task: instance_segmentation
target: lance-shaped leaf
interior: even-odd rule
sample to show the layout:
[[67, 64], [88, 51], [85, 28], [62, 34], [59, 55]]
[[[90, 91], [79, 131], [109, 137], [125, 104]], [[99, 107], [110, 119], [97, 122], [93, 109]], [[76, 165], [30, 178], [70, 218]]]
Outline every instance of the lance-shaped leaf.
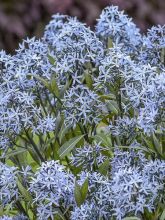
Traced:
[[108, 171], [110, 162], [108, 158], [107, 160], [106, 160], [100, 165], [98, 170], [100, 174], [101, 173], [102, 175], [106, 175]]
[[22, 184], [19, 180], [17, 182], [18, 188], [23, 197], [24, 197], [25, 201], [30, 202], [32, 202], [32, 196], [31, 195], [27, 190]]
[[93, 87], [93, 81], [91, 76], [89, 72], [87, 71], [84, 72], [85, 80], [87, 85], [91, 90]]
[[64, 123], [61, 127], [58, 137], [59, 137], [60, 145], [62, 142], [62, 140], [67, 132], [69, 131], [72, 126], [71, 125], [65, 126]]
[[81, 206], [84, 202], [86, 198], [88, 191], [88, 179], [86, 179], [81, 187], [77, 182], [75, 182], [75, 186], [74, 193], [75, 199], [78, 206]]
[[160, 217], [160, 220], [165, 220], [165, 210], [164, 210]]
[[152, 138], [154, 146], [155, 151], [159, 154], [157, 155], [161, 155], [162, 151], [161, 146], [158, 139], [157, 138], [153, 132], [152, 137]]
[[119, 111], [120, 111], [118, 106], [117, 102], [113, 100], [110, 100], [106, 102], [107, 109], [111, 112], [116, 115], [118, 115]]
[[58, 153], [60, 157], [61, 158], [62, 158], [68, 155], [76, 145], [83, 137], [85, 135], [81, 135], [77, 136], [71, 139], [67, 142], [62, 145], [59, 150]]
[[59, 97], [59, 92], [60, 94], [59, 90], [55, 77], [52, 77], [51, 79], [50, 86], [51, 84], [51, 89], [52, 93], [56, 94], [54, 95], [58, 97]]
[[53, 65], [54, 65], [56, 61], [54, 57], [49, 54], [48, 53], [48, 58], [50, 63]]
[[110, 136], [102, 133], [95, 135], [94, 137], [97, 142], [101, 142], [104, 146], [108, 147], [112, 147], [112, 143], [111, 138]]

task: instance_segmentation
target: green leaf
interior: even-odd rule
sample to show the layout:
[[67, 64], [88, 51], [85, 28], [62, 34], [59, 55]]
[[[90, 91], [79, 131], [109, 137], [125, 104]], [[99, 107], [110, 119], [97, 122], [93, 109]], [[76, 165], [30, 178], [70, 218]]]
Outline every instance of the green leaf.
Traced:
[[70, 81], [68, 80], [64, 86], [60, 89], [60, 96], [58, 97], [63, 98], [65, 93], [70, 86]]
[[162, 150], [158, 139], [157, 138], [154, 133], [152, 135], [154, 146], [155, 151], [160, 155], [161, 155]]
[[17, 155], [17, 157], [21, 166], [26, 166], [27, 164], [27, 158], [28, 152], [26, 151], [22, 153]]
[[71, 151], [76, 145], [83, 137], [85, 135], [80, 135], [71, 139], [67, 142], [63, 144], [60, 148], [58, 152], [59, 156], [62, 158], [68, 155]]
[[7, 158], [21, 154], [28, 151], [26, 150], [28, 149], [20, 148], [16, 150], [11, 150], [13, 151], [9, 152], [6, 154], [5, 155], [4, 157], [1, 157], [0, 158], [4, 158], [5, 156], [6, 160]]
[[142, 138], [145, 143], [145, 144], [148, 148], [153, 150], [154, 147], [153, 146], [152, 141], [148, 140], [143, 134], [142, 137]]
[[111, 147], [112, 147], [112, 144], [111, 137], [108, 137], [110, 136], [103, 133], [101, 133], [94, 136], [94, 138], [98, 141], [96, 142], [101, 142], [104, 146]]
[[[59, 112], [56, 118], [56, 132], [59, 132], [61, 128], [63, 123], [62, 118]], [[54, 135], [53, 134], [53, 136], [54, 136]]]
[[161, 61], [164, 65], [165, 63], [165, 48], [162, 48], [161, 51]]
[[102, 122], [101, 122], [97, 125], [96, 130], [96, 134], [106, 134], [107, 132], [107, 126], [108, 128], [107, 124], [106, 124]]
[[116, 99], [116, 96], [114, 94], [110, 94], [106, 95], [104, 94], [99, 96], [101, 97], [101, 98], [105, 100], [106, 100], [109, 99], [107, 100]]
[[50, 64], [54, 65], [55, 64], [55, 60], [54, 57], [53, 57], [49, 54], [48, 53], [48, 57]]
[[107, 44], [108, 48], [113, 48], [113, 42], [111, 38], [108, 38], [108, 44], [107, 42], [108, 46]]
[[165, 210], [164, 210], [160, 217], [160, 220], [165, 220]]
[[59, 133], [59, 139], [60, 143], [62, 143], [62, 139], [63, 139], [65, 135], [72, 126], [70, 125], [66, 127], [63, 127], [66, 125], [63, 124]]
[[76, 182], [75, 181], [75, 186], [74, 193], [75, 199], [78, 206], [82, 206], [81, 205], [83, 202], [83, 200], [81, 192], [81, 186]]
[[53, 94], [54, 92], [55, 96], [59, 97], [59, 89], [55, 78], [54, 76], [51, 80], [51, 84], [50, 82], [52, 92]]
[[0, 206], [0, 216], [3, 216], [4, 214], [3, 206]]
[[45, 142], [44, 147], [42, 151], [43, 152], [48, 149], [48, 148], [51, 144], [55, 142], [56, 138], [57, 137], [53, 137], [53, 138], [48, 139], [46, 143]]
[[35, 75], [31, 74], [32, 76], [42, 83], [45, 87], [49, 89], [49, 83], [44, 79], [38, 75]]
[[106, 160], [100, 165], [98, 170], [100, 174], [101, 173], [102, 175], [106, 175], [108, 171], [109, 167], [109, 159]]
[[88, 179], [86, 179], [83, 184], [81, 188], [82, 199], [85, 201], [88, 191], [88, 186], [89, 182], [88, 184]]
[[88, 71], [85, 71], [84, 76], [85, 76], [85, 80], [88, 87], [91, 89], [93, 88], [93, 83], [92, 78]]
[[65, 219], [63, 215], [59, 213], [59, 211], [55, 211], [58, 212], [58, 213], [55, 214], [54, 219], [55, 220], [65, 220]]
[[88, 179], [86, 179], [81, 187], [77, 182], [75, 182], [75, 186], [74, 193], [75, 199], [78, 206], [82, 206], [80, 205], [83, 204], [86, 198], [88, 191]]
[[116, 115], [118, 115], [119, 111], [119, 108], [117, 102], [113, 100], [110, 100], [106, 102], [107, 109], [111, 112]]
[[30, 194], [18, 179], [17, 181], [17, 185], [20, 192], [24, 198], [27, 202], [32, 202], [32, 196]]

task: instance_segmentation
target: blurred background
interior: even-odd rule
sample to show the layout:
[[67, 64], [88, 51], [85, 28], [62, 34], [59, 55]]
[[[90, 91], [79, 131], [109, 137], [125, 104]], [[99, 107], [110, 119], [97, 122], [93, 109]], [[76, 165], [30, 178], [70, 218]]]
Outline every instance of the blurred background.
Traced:
[[100, 13], [102, 9], [108, 5], [118, 5], [120, 9], [125, 10], [127, 14], [132, 17], [134, 21], [141, 30], [142, 32], [146, 32], [147, 29], [154, 25], [159, 24], [165, 24], [165, 0], [0, 0], [0, 49], [4, 49], [8, 52], [13, 53], [18, 46], [18, 44], [23, 38], [35, 36], [39, 37], [42, 36], [44, 30], [44, 26], [48, 23], [51, 18], [52, 14], [59, 12], [63, 14], [67, 14], [73, 16], [77, 16], [81, 21], [85, 22], [93, 28]]

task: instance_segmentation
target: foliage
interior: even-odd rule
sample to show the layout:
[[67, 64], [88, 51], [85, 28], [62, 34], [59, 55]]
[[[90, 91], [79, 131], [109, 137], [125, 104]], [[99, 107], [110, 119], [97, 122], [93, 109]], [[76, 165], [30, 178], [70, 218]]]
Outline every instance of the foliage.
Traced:
[[52, 21], [46, 26], [44, 36], [39, 40], [34, 38], [24, 40], [14, 55], [7, 55], [4, 51], [0, 52], [1, 75], [0, 84], [0, 203], [0, 219], [21, 219], [39, 219], [72, 220], [139, 219], [149, 220], [154, 219], [164, 219], [165, 207], [165, 115], [165, 55], [164, 51], [165, 33], [165, 26], [153, 27], [146, 36], [142, 36], [132, 20], [114, 5], [103, 10], [96, 26], [96, 32], [91, 31], [86, 25], [81, 23], [75, 18], [58, 14], [53, 16]]

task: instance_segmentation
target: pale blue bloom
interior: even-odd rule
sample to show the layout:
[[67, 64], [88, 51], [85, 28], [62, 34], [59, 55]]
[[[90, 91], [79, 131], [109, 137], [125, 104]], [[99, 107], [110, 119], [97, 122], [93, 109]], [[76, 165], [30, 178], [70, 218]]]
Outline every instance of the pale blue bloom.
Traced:
[[78, 123], [82, 123], [81, 122], [85, 125], [86, 123], [93, 124], [91, 123], [96, 123], [101, 119], [99, 118], [101, 111], [101, 109], [103, 105], [99, 100], [99, 96], [91, 90], [89, 89], [85, 86], [81, 85], [76, 85], [78, 86], [73, 87], [68, 90], [64, 96], [64, 109], [63, 111], [65, 115], [65, 120], [67, 124], [70, 124], [74, 126]]
[[96, 26], [96, 33], [103, 38], [103, 40], [110, 38], [113, 42], [114, 44], [119, 45], [120, 45], [122, 51], [124, 51], [128, 53], [132, 52], [136, 53], [137, 50], [141, 43], [141, 36], [139, 30], [136, 26], [132, 21], [127, 15], [125, 15], [123, 11], [119, 11], [117, 6], [107, 6], [102, 12]]
[[12, 217], [4, 215], [5, 216], [0, 217], [0, 220], [28, 220], [28, 218], [23, 215], [19, 215]]
[[70, 157], [71, 161], [71, 165], [72, 164], [77, 167], [81, 166], [83, 169], [84, 170], [88, 169], [86, 170], [92, 171], [99, 167], [107, 158], [108, 157], [104, 156], [102, 152], [109, 150], [107, 148], [99, 146], [101, 145], [96, 143], [93, 145], [84, 145], [84, 146], [80, 148], [76, 148], [74, 152], [73, 150], [72, 156]]
[[147, 35], [143, 37], [143, 45], [142, 50], [139, 57], [139, 61], [145, 64], [149, 63], [153, 66], [157, 66], [162, 69], [163, 68], [165, 67], [165, 50], [164, 52], [165, 44], [165, 25], [162, 26], [158, 25], [159, 26], [154, 26], [150, 29], [148, 30]]
[[[97, 38], [94, 32], [93, 32], [82, 23], [74, 19], [68, 18], [62, 29], [56, 34], [53, 40], [52, 45], [53, 43], [53, 49], [51, 46], [51, 51], [54, 55], [53, 54], [55, 61], [54, 70], [57, 75], [57, 79], [60, 87], [62, 83], [65, 84], [68, 79], [76, 74], [76, 75], [82, 79], [82, 76], [86, 67], [84, 66], [88, 63], [92, 63], [93, 65], [97, 65], [104, 53], [103, 46], [102, 42]], [[54, 32], [56, 33], [56, 27]], [[49, 34], [49, 31], [45, 32]], [[49, 27], [51, 27], [51, 22]]]
[[[36, 204], [38, 208], [38, 214], [39, 219], [47, 219], [49, 215], [53, 220], [53, 218], [52, 217], [56, 211], [56, 208], [61, 207], [67, 208], [69, 205], [74, 203], [74, 197], [73, 193], [74, 185], [74, 176], [70, 173], [66, 171], [64, 166], [60, 165], [58, 161], [47, 161], [49, 162], [42, 163], [41, 167], [39, 168], [32, 179], [29, 190], [35, 195], [34, 201]], [[41, 206], [42, 207], [45, 206], [45, 207], [42, 212], [41, 210]], [[41, 216], [40, 214], [41, 211]]]
[[[82, 185], [87, 178], [89, 183], [87, 198], [85, 203], [79, 208], [75, 208], [72, 214], [74, 220], [76, 215], [77, 219], [86, 215], [88, 219], [93, 214], [97, 213], [93, 219], [96, 220], [100, 217], [104, 217], [106, 219], [111, 219], [114, 215], [116, 219], [120, 220], [127, 216], [138, 216], [142, 213], [144, 213], [144, 209], [146, 209], [150, 212], [154, 210], [159, 201], [163, 198], [165, 185], [164, 186], [165, 170], [165, 162], [157, 159], [153, 161], [146, 159], [142, 151], [137, 152], [133, 150], [129, 151], [123, 151], [116, 149], [114, 156], [110, 163], [111, 165], [111, 169], [106, 176], [104, 176], [96, 172], [92, 172], [84, 171], [79, 174], [78, 184]], [[85, 210], [86, 204], [89, 204], [94, 207], [94, 212], [91, 213], [87, 211], [88, 209]]]
[[99, 216], [99, 214], [94, 203], [89, 203], [87, 202], [85, 203], [79, 207], [76, 207], [72, 213], [71, 216], [71, 220], [97, 220]]
[[[68, 23], [70, 18], [68, 18], [70, 17], [66, 15], [62, 15], [58, 13], [52, 16], [52, 20], [50, 21], [48, 25], [46, 25], [44, 35], [44, 39], [50, 46], [54, 47], [54, 44], [55, 40], [60, 32], [61, 32], [63, 28], [64, 29], [67, 24]], [[76, 21], [76, 18], [75, 19]]]
[[11, 204], [15, 202], [18, 198], [19, 192], [18, 194], [17, 181], [17, 172], [18, 172], [16, 167], [10, 167], [2, 163], [0, 163], [0, 202], [3, 207], [9, 204]]
[[33, 126], [33, 132], [36, 133], [41, 132], [39, 133], [45, 134], [46, 132], [50, 132], [54, 130], [55, 130], [56, 123], [54, 122], [56, 122], [56, 118], [55, 118], [52, 116], [48, 115], [44, 117], [38, 119], [38, 124], [37, 126]]
[[0, 216], [0, 220], [13, 220], [13, 218], [5, 215], [1, 217]]

